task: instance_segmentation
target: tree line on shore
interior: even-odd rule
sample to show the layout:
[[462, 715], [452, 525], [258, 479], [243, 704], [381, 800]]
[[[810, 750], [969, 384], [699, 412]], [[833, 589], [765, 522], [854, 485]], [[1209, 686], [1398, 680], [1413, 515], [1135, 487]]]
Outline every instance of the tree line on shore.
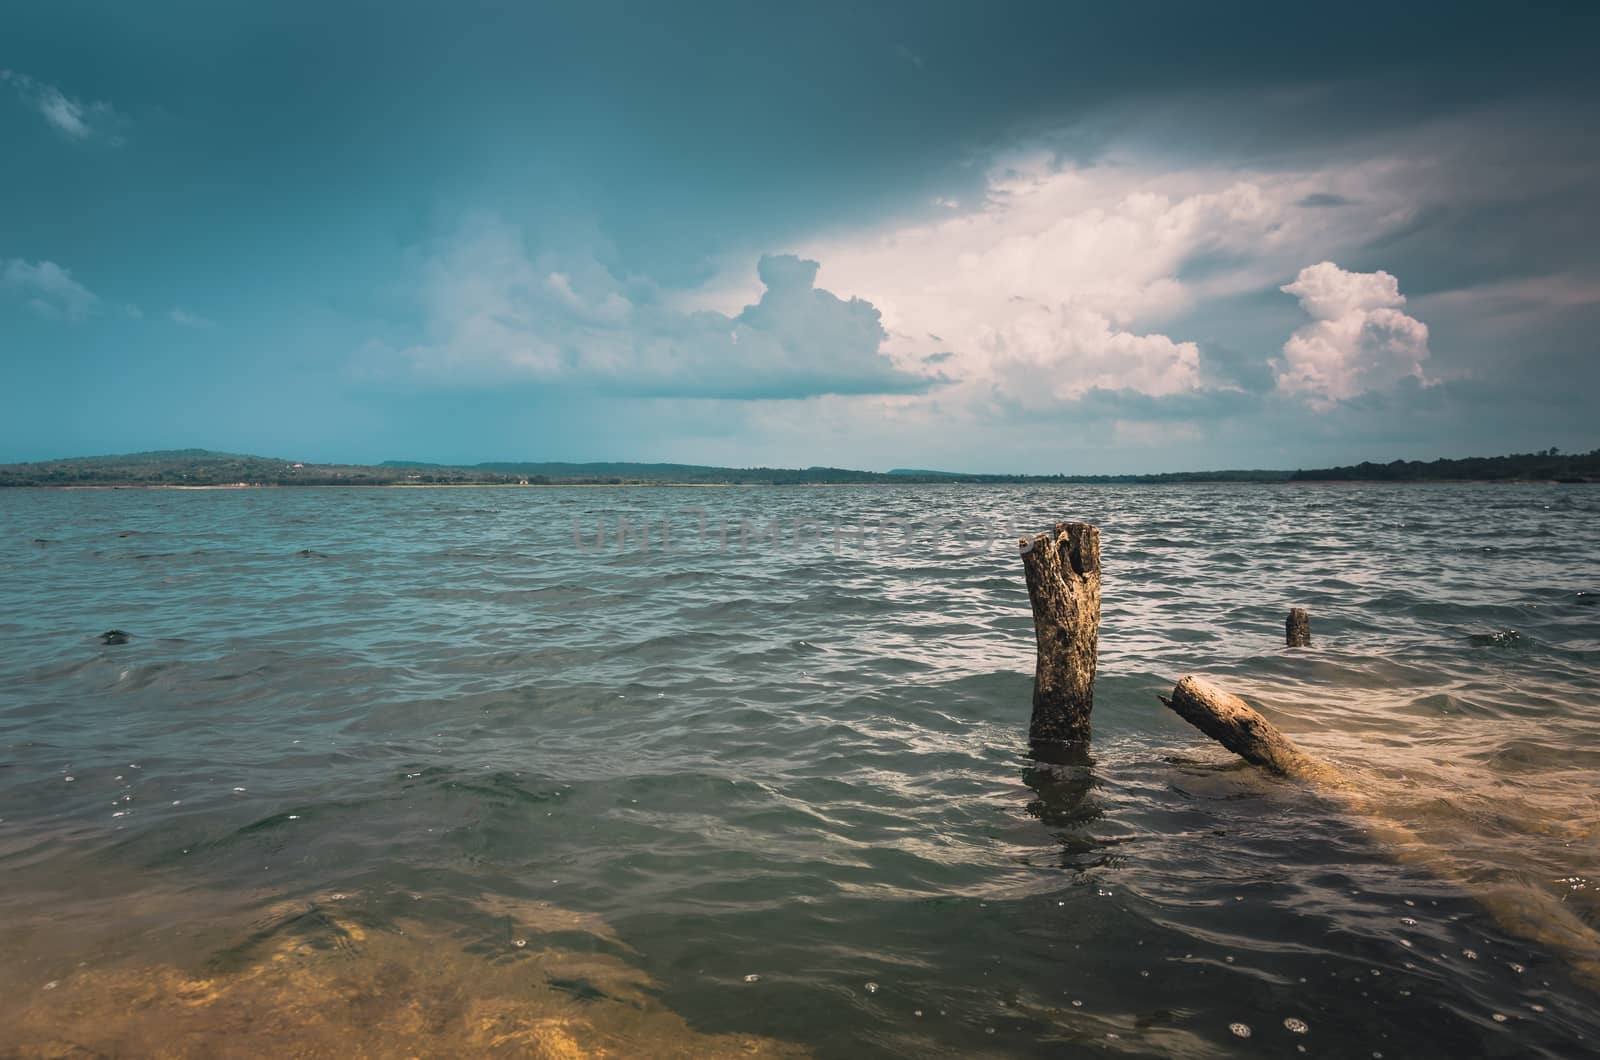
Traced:
[[1437, 481], [1600, 481], [1600, 449], [1585, 453], [1564, 454], [1553, 447], [1541, 452], [1482, 458], [1438, 459], [1429, 462], [1397, 460], [1384, 464], [1368, 462], [1342, 467], [1297, 471], [1290, 477], [1294, 481], [1371, 481], [1394, 482]]
[[835, 468], [732, 468], [696, 465], [630, 463], [490, 462], [465, 467], [395, 461], [374, 465], [316, 464], [194, 449], [89, 457], [0, 465], [0, 487], [7, 486], [339, 486], [708, 484], [729, 485], [808, 485], [870, 483], [907, 484], [1118, 484], [1369, 481], [1390, 482], [1449, 481], [1600, 481], [1600, 448], [1588, 453], [1564, 454], [1553, 448], [1540, 452], [1495, 457], [1371, 463], [1311, 470], [1233, 470], [1132, 475], [1028, 475], [970, 474], [917, 470], [874, 472]]

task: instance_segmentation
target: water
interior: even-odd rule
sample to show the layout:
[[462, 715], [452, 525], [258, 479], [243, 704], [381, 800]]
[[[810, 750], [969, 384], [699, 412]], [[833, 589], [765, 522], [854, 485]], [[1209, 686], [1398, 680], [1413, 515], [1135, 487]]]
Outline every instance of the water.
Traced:
[[[870, 1056], [1583, 1055], [1600, 1047], [1586, 932], [1600, 926], [1600, 607], [1600, 492], [1580, 486], [0, 491], [0, 1051], [230, 1054], [468, 1052]], [[1103, 527], [1104, 610], [1093, 750], [1077, 762], [1033, 764], [1026, 749], [1033, 635], [1014, 537], [1065, 517]], [[1357, 814], [1244, 766], [1162, 709], [1155, 696], [1186, 672], [1202, 672], [1258, 703], [1306, 748], [1339, 764], [1439, 854], [1426, 864], [1396, 856]], [[1314, 649], [1282, 649], [1282, 618], [1295, 603], [1312, 610]], [[773, 522], [803, 530], [799, 543], [757, 537]], [[615, 542], [619, 514], [635, 528], [624, 551]]]

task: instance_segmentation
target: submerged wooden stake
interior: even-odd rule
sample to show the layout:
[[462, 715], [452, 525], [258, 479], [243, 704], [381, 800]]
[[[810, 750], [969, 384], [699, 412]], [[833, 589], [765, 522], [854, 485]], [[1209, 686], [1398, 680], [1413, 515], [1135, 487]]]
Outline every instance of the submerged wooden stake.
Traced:
[[1600, 934], [1551, 893], [1528, 882], [1505, 882], [1486, 890], [1478, 873], [1460, 863], [1450, 852], [1428, 842], [1407, 825], [1393, 819], [1367, 779], [1347, 773], [1304, 752], [1247, 703], [1192, 674], [1179, 680], [1170, 697], [1159, 697], [1162, 703], [1233, 752], [1279, 776], [1307, 783], [1334, 806], [1359, 816], [1374, 840], [1391, 851], [1397, 860], [1418, 865], [1469, 893], [1505, 931], [1559, 952], [1580, 979], [1600, 989]]
[[1286, 622], [1286, 647], [1308, 647], [1311, 643], [1310, 625], [1308, 612], [1303, 608], [1292, 608], [1289, 613]]
[[1088, 741], [1097, 658], [1101, 576], [1098, 527], [1082, 522], [1057, 523], [1052, 531], [1019, 541], [1036, 630], [1037, 658], [1030, 740], [1044, 744]]

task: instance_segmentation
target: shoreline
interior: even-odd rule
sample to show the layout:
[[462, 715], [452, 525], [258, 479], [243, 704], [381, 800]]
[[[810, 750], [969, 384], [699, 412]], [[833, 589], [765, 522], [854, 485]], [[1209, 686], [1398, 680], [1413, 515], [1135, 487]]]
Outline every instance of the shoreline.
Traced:
[[558, 489], [651, 489], [860, 488], [903, 487], [932, 488], [1009, 486], [1052, 487], [1140, 486], [1165, 488], [1195, 486], [1256, 487], [1390, 486], [1401, 487], [1440, 485], [1553, 486], [1600, 485], [1600, 480], [1573, 481], [1556, 479], [1425, 479], [1401, 481], [1378, 479], [1277, 480], [1244, 481], [1219, 479], [1172, 482], [1112, 481], [1100, 482], [976, 482], [954, 481], [776, 483], [772, 482], [699, 482], [643, 481], [608, 483], [316, 483], [294, 484], [256, 483], [226, 483], [195, 485], [152, 483], [55, 485], [51, 484], [0, 485], [0, 492], [27, 490], [72, 491], [192, 491], [323, 490]]

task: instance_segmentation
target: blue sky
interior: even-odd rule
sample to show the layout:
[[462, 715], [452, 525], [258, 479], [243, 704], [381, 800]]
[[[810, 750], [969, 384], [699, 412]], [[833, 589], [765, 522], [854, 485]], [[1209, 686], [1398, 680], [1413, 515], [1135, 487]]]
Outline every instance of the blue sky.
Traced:
[[1280, 467], [1598, 445], [1600, 289], [1597, 17], [1580, 6], [855, 3], [848, 4], [164, 3], [117, 5], [64, 1], [11, 12], [0, 57], [0, 461], [193, 446], [315, 460], [603, 459], [1085, 473], [1243, 466]]

